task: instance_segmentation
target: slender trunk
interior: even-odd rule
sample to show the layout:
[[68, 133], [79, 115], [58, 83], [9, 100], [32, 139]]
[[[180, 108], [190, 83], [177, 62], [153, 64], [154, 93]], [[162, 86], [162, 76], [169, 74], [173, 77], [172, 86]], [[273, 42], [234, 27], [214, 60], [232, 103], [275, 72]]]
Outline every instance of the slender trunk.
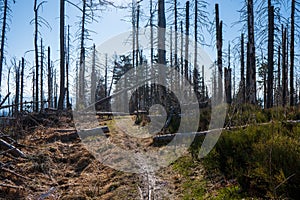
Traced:
[[32, 110], [35, 111], [35, 105], [34, 100], [35, 102], [35, 72], [33, 69], [32, 74], [33, 74], [32, 81], [32, 103], [33, 101], [32, 106]]
[[92, 105], [95, 101], [96, 88], [97, 86], [96, 87], [97, 82], [96, 77], [96, 71], [95, 73], [96, 64], [95, 59], [96, 61], [96, 48], [94, 43], [93, 48], [92, 63], [91, 81], [91, 103]]
[[20, 106], [20, 110], [22, 113], [23, 109], [23, 104], [24, 88], [24, 75], [25, 65], [25, 61], [23, 57], [22, 56], [21, 67], [21, 89], [20, 93], [21, 91], [20, 98], [20, 104], [21, 102]]
[[198, 0], [195, 0], [195, 8], [194, 25], [194, 38], [195, 42], [194, 47], [194, 72], [197, 72], [195, 73], [194, 74], [194, 88], [197, 93], [199, 89], [198, 86], [199, 88], [198, 78], [199, 80], [198, 73], [199, 75], [198, 68], [197, 60], [198, 52], [198, 21], [197, 23], [198, 15]]
[[287, 87], [288, 83], [287, 78], [287, 44], [287, 29], [282, 27], [283, 31], [282, 38], [282, 105], [285, 106], [286, 106], [287, 102]]
[[182, 77], [184, 73], [184, 69], [183, 66], [184, 68], [183, 57], [183, 45], [184, 47], [183, 43], [184, 44], [183, 40], [184, 42], [183, 35], [183, 23], [181, 20], [180, 24], [181, 34], [181, 50], [180, 48], [181, 52], [180, 50], [181, 56], [180, 54], [181, 58], [181, 71], [180, 69], [181, 73]]
[[291, 35], [290, 52], [290, 106], [294, 106], [294, 92], [295, 94], [294, 87], [294, 64], [295, 54], [294, 50], [295, 36], [295, 8], [296, 0], [292, 0], [291, 15]]
[[66, 99], [67, 103], [67, 108], [70, 109], [71, 109], [70, 97], [69, 90], [69, 71], [70, 55], [70, 30], [69, 32], [70, 26], [68, 25], [67, 43], [67, 54], [66, 69], [66, 91], [67, 95]]
[[85, 28], [86, 10], [86, 0], [83, 0], [83, 6], [81, 26], [81, 33], [80, 48], [80, 52], [79, 71], [79, 102], [78, 100], [79, 106], [84, 106], [85, 104], [85, 49], [84, 45], [85, 33]]
[[[162, 65], [161, 66], [159, 69], [159, 82], [163, 85], [165, 85], [166, 77], [166, 72], [163, 68], [165, 67], [166, 63], [166, 50], [165, 46], [166, 34], [166, 26], [165, 7], [165, 0], [158, 0], [158, 64]], [[158, 99], [163, 103], [166, 105], [166, 98], [163, 97], [167, 94], [165, 94], [163, 89], [161, 88], [163, 87], [159, 87], [158, 90], [159, 97]]]
[[53, 85], [52, 81], [53, 77], [51, 65], [51, 57], [50, 59], [51, 54], [50, 50], [50, 46], [48, 46], [48, 105], [49, 109], [51, 107], [53, 107], [52, 101]]
[[232, 91], [231, 80], [231, 73], [232, 71], [230, 67], [230, 44], [229, 42], [228, 53], [228, 68], [225, 68], [224, 74], [225, 78], [225, 84], [226, 98], [226, 102], [229, 104], [231, 104], [232, 98], [232, 94], [231, 89]]
[[268, 30], [268, 70], [267, 91], [267, 108], [272, 108], [273, 106], [273, 93], [274, 77], [273, 72], [274, 74], [274, 6], [271, 6], [271, 0], [268, 0], [268, 17], [269, 21]]
[[[10, 77], [11, 67], [8, 68], [7, 83], [7, 89], [9, 95], [10, 93]], [[8, 97], [8, 105], [10, 105], [10, 94]], [[9, 116], [11, 116], [11, 108], [9, 108]]]
[[202, 84], [201, 82], [202, 90], [201, 88], [202, 96], [202, 101], [204, 101], [206, 97], [205, 96], [205, 72], [204, 74], [205, 70], [204, 72], [205, 68], [204, 70], [204, 65], [202, 65]]
[[256, 70], [255, 51], [254, 31], [254, 17], [253, 0], [249, 0], [247, 1], [248, 19], [248, 39], [249, 45], [248, 52], [248, 56], [249, 62], [248, 60], [249, 67], [249, 71], [247, 72], [249, 75], [249, 89], [247, 92], [248, 99], [248, 103], [255, 104], [256, 104]]
[[219, 14], [219, 5], [217, 4], [215, 4], [216, 25], [216, 37], [217, 55], [218, 75], [218, 98], [220, 101], [223, 95], [223, 88], [222, 77], [223, 73], [222, 58], [222, 21], [220, 23]]
[[159, 0], [158, 3], [158, 63], [164, 65], [166, 64], [166, 56], [165, 39], [166, 26], [165, 9], [165, 0]]
[[137, 6], [137, 7], [136, 24], [136, 66], [139, 66], [139, 52], [140, 54], [139, 50], [140, 52], [139, 45], [139, 26], [140, 10], [140, 5]]
[[44, 55], [43, 48], [43, 43], [41, 38], [41, 53], [40, 68], [40, 96], [41, 106], [41, 110], [45, 109], [44, 108], [43, 95], [43, 59]]
[[174, 44], [175, 42], [174, 53], [175, 64], [175, 68], [179, 73], [178, 62], [178, 53], [177, 55], [178, 49], [177, 51], [178, 45], [178, 40], [177, 42], [178, 38], [178, 15], [177, 4], [177, 0], [174, 0], [174, 21], [175, 33]]
[[105, 97], [109, 96], [108, 95], [108, 56], [106, 53], [105, 58]]
[[36, 68], [35, 75], [35, 104], [34, 111], [37, 112], [39, 111], [39, 93], [39, 89], [38, 85], [39, 81], [39, 67], [38, 50], [38, 9], [37, 0], [35, 0], [34, 4], [35, 22], [35, 28], [34, 39], [35, 57], [35, 70]]
[[58, 109], [63, 110], [64, 106], [65, 90], [65, 2], [64, 0], [60, 0], [60, 92], [58, 105]]
[[20, 62], [18, 67], [16, 63], [15, 62], [15, 66], [16, 80], [15, 96], [15, 107], [14, 114], [15, 116], [18, 115], [19, 107], [19, 103], [20, 87]]
[[[278, 56], [277, 71], [277, 76], [278, 88], [277, 90], [279, 91], [277, 91], [280, 96], [281, 90], [281, 83], [280, 85], [281, 81], [281, 69], [280, 64], [281, 66], [281, 59], [280, 61], [281, 55], [281, 47], [282, 46], [278, 45]], [[278, 98], [277, 102], [279, 100]]]
[[135, 67], [135, 51], [136, 45], [135, 47], [136, 39], [136, 20], [135, 22], [136, 18], [136, 12], [135, 10], [136, 4], [135, 0], [132, 0], [132, 59], [133, 67]]
[[57, 100], [58, 94], [58, 86], [56, 76], [57, 78], [57, 71], [55, 68], [54, 75], [54, 107], [57, 108], [58, 108], [57, 102], [58, 104]]
[[[4, 6], [3, 9], [2, 27], [1, 40], [0, 57], [0, 94], [1, 94], [1, 90], [2, 74], [3, 66], [4, 56], [4, 52], [5, 38], [7, 23], [7, 15], [8, 5], [8, 1], [6, 0], [4, 0], [3, 5]], [[0, 96], [1, 99], [1, 95]]]
[[241, 100], [244, 105], [245, 102], [245, 64], [244, 47], [244, 34], [242, 34], [241, 37]]
[[186, 3], [186, 20], [185, 27], [186, 31], [185, 38], [185, 61], [184, 59], [185, 63], [185, 68], [184, 70], [185, 78], [188, 82], [189, 80], [189, 75], [188, 77], [189, 71], [189, 62], [188, 64], [189, 57], [188, 59], [189, 55], [189, 25], [190, 27], [189, 20], [189, 11], [190, 3], [188, 0]]

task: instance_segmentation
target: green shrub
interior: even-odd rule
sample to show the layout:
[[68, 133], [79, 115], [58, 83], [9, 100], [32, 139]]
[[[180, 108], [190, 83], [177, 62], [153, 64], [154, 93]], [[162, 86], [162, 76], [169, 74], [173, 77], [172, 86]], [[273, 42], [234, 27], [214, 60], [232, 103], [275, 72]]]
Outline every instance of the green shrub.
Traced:
[[[299, 129], [298, 125], [292, 132], [279, 123], [269, 124], [270, 125], [253, 126], [240, 130], [223, 132], [214, 150], [204, 159], [204, 163], [207, 168], [217, 167], [227, 178], [235, 178], [238, 182], [243, 190], [254, 196], [266, 198], [273, 198], [284, 197], [295, 198], [300, 196], [300, 150]], [[202, 145], [194, 145], [191, 151], [195, 153]]]

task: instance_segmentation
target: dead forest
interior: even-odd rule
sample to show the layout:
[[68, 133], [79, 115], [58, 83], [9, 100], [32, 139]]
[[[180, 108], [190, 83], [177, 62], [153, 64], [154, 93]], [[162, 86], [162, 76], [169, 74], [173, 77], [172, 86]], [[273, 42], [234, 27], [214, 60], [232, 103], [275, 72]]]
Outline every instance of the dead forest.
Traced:
[[[235, 3], [240, 9], [225, 12], [237, 13], [239, 17], [227, 23], [228, 16], [224, 16], [224, 1], [188, 0], [127, 0], [121, 1], [99, 0], [58, 0], [56, 6], [57, 12], [53, 16], [57, 23], [56, 40], [49, 42], [52, 26], [45, 18], [49, 1], [33, 0], [31, 9], [33, 18], [27, 20], [31, 27], [32, 38], [24, 38], [32, 43], [20, 58], [13, 55], [9, 42], [15, 39], [9, 37], [10, 27], [14, 24], [13, 15], [21, 15], [14, 10], [20, 0], [0, 0], [0, 24], [1, 28], [0, 49], [0, 199], [196, 199], [298, 199], [300, 194], [300, 61], [297, 53], [300, 49], [300, 3], [296, 0], [244, 0]], [[166, 167], [155, 172], [129, 173], [106, 165], [83, 142], [87, 137], [91, 137], [99, 127], [107, 139], [126, 150], [143, 152], [156, 151], [167, 146], [178, 135], [193, 134], [193, 140], [185, 153]], [[119, 20], [131, 29], [100, 44], [94, 38], [101, 32], [109, 32], [114, 27], [103, 27], [100, 20], [111, 11], [128, 13]], [[202, 143], [217, 129], [223, 131], [218, 141], [208, 155], [203, 158], [198, 157]], [[215, 127], [215, 111], [221, 118], [224, 109], [224, 118], [220, 127]], [[141, 138], [146, 127], [151, 133]], [[194, 122], [197, 126], [194, 131], [191, 127]], [[119, 159], [112, 154], [109, 159]], [[181, 123], [189, 124], [181, 129]], [[83, 128], [88, 136], [82, 136]]]

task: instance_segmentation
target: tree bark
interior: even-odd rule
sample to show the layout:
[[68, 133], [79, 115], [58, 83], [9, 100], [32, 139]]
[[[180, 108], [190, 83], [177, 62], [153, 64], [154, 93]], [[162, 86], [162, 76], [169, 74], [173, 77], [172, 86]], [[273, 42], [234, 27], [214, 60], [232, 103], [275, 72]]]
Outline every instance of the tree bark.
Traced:
[[44, 108], [43, 95], [43, 59], [44, 55], [43, 48], [43, 43], [41, 38], [41, 57], [40, 62], [41, 60], [40, 65], [40, 96], [41, 106], [41, 110], [45, 109]]
[[241, 94], [241, 101], [244, 105], [246, 97], [245, 96], [245, 63], [244, 46], [244, 34], [242, 34], [241, 37], [241, 92], [240, 90]]
[[38, 104], [39, 98], [39, 85], [38, 87], [39, 81], [39, 69], [38, 46], [38, 9], [37, 0], [35, 0], [34, 4], [35, 22], [35, 28], [34, 39], [35, 57], [35, 92], [35, 102], [34, 111], [37, 112], [39, 111], [39, 102]]
[[222, 81], [223, 74], [222, 57], [222, 20], [220, 23], [219, 14], [219, 4], [215, 4], [216, 30], [216, 38], [217, 56], [218, 76], [218, 97], [217, 97], [220, 101], [223, 96], [223, 79]]
[[282, 27], [283, 31], [282, 38], [282, 105], [285, 107], [287, 103], [287, 96], [288, 84], [287, 75], [288, 70], [287, 63], [287, 29]]
[[295, 94], [294, 87], [294, 66], [295, 54], [294, 50], [295, 36], [295, 8], [296, 0], [292, 0], [291, 13], [291, 35], [290, 52], [290, 106], [294, 106], [294, 92]]
[[67, 108], [70, 109], [71, 109], [70, 97], [69, 88], [69, 71], [70, 55], [70, 33], [69, 29], [70, 27], [68, 24], [68, 28], [67, 43], [67, 53], [66, 70], [66, 96]]
[[21, 101], [20, 107], [20, 111], [23, 111], [23, 104], [24, 88], [24, 75], [25, 65], [25, 61], [23, 57], [22, 56], [21, 65], [21, 84], [20, 88], [21, 86], [20, 97], [20, 103]]
[[185, 63], [185, 68], [184, 70], [185, 78], [187, 81], [191, 81], [189, 79], [189, 62], [188, 64], [189, 57], [188, 59], [189, 55], [189, 25], [190, 27], [189, 20], [189, 11], [190, 3], [188, 0], [186, 3], [186, 22], [185, 27], [186, 31], [185, 38], [185, 61], [184, 59]]
[[95, 101], [96, 89], [97, 85], [96, 87], [97, 80], [96, 79], [96, 74], [95, 70], [96, 64], [95, 59], [96, 61], [96, 48], [94, 43], [93, 48], [92, 64], [91, 80], [91, 103], [92, 105]]
[[50, 46], [48, 46], [48, 106], [49, 108], [53, 107], [52, 100], [53, 102], [53, 96], [52, 98], [53, 90], [53, 75], [51, 65], [51, 57]]
[[65, 90], [65, 2], [64, 0], [60, 0], [60, 92], [58, 104], [58, 108], [59, 110], [63, 110], [64, 106]]
[[267, 102], [266, 107], [268, 108], [272, 108], [273, 106], [273, 93], [274, 77], [273, 72], [274, 74], [274, 6], [271, 5], [271, 0], [268, 0], [268, 18], [269, 22], [268, 27], [268, 71], [267, 90]]
[[[1, 38], [1, 42], [0, 57], [0, 88], [1, 90], [2, 76], [3, 65], [4, 57], [4, 50], [5, 42], [5, 38], [7, 23], [7, 15], [8, 5], [8, 1], [6, 0], [4, 0], [3, 5], [4, 6], [3, 11], [2, 28]], [[0, 97], [1, 99], [1, 95]]]
[[247, 74], [249, 74], [249, 82], [248, 91], [246, 91], [248, 95], [247, 96], [247, 102], [252, 104], [256, 104], [256, 68], [255, 53], [255, 49], [254, 30], [254, 17], [253, 0], [249, 0], [247, 1], [248, 21], [248, 41], [249, 45], [248, 50], [248, 57], [249, 61], [248, 62], [249, 66], [248, 69]]

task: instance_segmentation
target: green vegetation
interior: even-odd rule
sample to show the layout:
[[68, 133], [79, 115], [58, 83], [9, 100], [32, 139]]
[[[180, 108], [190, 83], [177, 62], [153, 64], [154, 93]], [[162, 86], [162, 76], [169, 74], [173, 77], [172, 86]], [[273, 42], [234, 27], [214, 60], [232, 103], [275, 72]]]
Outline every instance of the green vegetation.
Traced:
[[[245, 125], [247, 121], [252, 123], [250, 127], [224, 131], [214, 149], [203, 161], [205, 168], [213, 173], [216, 171], [221, 172], [228, 179], [236, 179], [239, 185], [231, 188], [226, 188], [219, 191], [218, 198], [225, 199], [235, 199], [234, 195], [237, 194], [235, 188], [240, 186], [241, 192], [249, 196], [261, 198], [281, 198], [295, 199], [300, 196], [300, 125], [295, 121], [287, 121], [286, 119], [299, 120], [299, 112], [295, 109], [285, 109], [281, 108], [269, 110], [259, 110], [254, 108], [244, 110], [243, 115], [231, 117], [233, 124]], [[194, 142], [190, 150], [193, 157], [197, 160], [197, 153], [201, 146], [203, 137]], [[226, 198], [229, 193], [233, 193], [233, 196]], [[249, 120], [250, 116], [255, 121]]]

